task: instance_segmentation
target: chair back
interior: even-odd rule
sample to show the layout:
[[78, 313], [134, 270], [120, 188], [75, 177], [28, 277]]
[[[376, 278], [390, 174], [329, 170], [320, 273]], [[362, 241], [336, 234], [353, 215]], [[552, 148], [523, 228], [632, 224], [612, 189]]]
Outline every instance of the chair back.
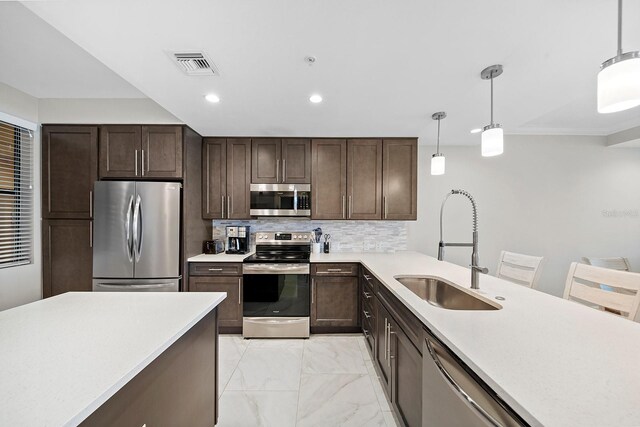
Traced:
[[[621, 316], [636, 321], [640, 320], [640, 274], [631, 272], [609, 269], [575, 262], [570, 265], [564, 293], [564, 298], [586, 303], [614, 313], [619, 312]], [[612, 292], [600, 288], [603, 284], [618, 290], [627, 292]]]
[[496, 276], [510, 281], [519, 284], [532, 288], [535, 286], [539, 278], [543, 257], [534, 256], [504, 251], [502, 251], [499, 258]]
[[623, 257], [603, 258], [586, 257], [582, 257], [582, 262], [586, 264], [615, 270], [630, 271], [630, 265], [628, 259]]

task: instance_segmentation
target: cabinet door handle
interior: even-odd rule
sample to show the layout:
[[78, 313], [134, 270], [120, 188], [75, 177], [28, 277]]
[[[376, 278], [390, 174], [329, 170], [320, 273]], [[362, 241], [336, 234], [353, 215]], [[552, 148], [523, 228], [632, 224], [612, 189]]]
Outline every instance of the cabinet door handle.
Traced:
[[372, 280], [371, 279], [371, 276], [364, 274], [363, 273], [363, 277], [368, 281]]
[[366, 319], [367, 317], [367, 319], [371, 318], [371, 317], [367, 311], [365, 310], [363, 310], [363, 313]]
[[286, 182], [286, 159], [283, 159], [282, 162], [282, 181], [283, 183]]
[[242, 290], [241, 281], [243, 279], [239, 278], [238, 278], [238, 304], [241, 305], [241, 292]]
[[135, 155], [134, 153], [135, 159], [134, 157], [135, 163], [134, 167], [135, 171], [135, 176], [138, 176], [138, 150], [135, 150]]
[[311, 281], [311, 304], [315, 303], [314, 302], [314, 297], [315, 283], [315, 279], [312, 278]]
[[384, 219], [387, 219], [387, 200], [386, 195], [384, 198], [383, 196], [384, 213]]
[[144, 156], [145, 151], [143, 150], [141, 150], [141, 166], [142, 176], [146, 175], [145, 174], [145, 154]]
[[94, 247], [93, 246], [93, 221], [91, 221], [90, 224], [90, 248]]
[[279, 183], [280, 181], [280, 162], [278, 158], [276, 161], [276, 182]]
[[351, 194], [348, 198], [348, 219], [351, 219], [352, 213], [352, 198]]
[[367, 299], [371, 298], [370, 292], [369, 294], [367, 291], [363, 291], [363, 293], [366, 299], [367, 297]]
[[388, 345], [387, 336], [387, 319], [385, 316], [384, 337], [384, 355], [385, 361], [387, 358], [387, 343]]
[[221, 216], [223, 220], [225, 217], [225, 197], [223, 194], [221, 197], [222, 202], [221, 203]]
[[343, 194], [342, 199], [342, 218], [345, 219], [345, 210], [346, 198]]
[[387, 325], [387, 332], [386, 330], [387, 338], [387, 357], [386, 355], [387, 361], [387, 366], [390, 367], [390, 361], [391, 357], [390, 351], [391, 353], [391, 341], [390, 343], [391, 336], [390, 338], [391, 332], [391, 326], [390, 321]]
[[368, 336], [368, 330], [363, 328], [363, 333], [366, 339], [367, 337], [368, 339], [369, 334]]
[[230, 213], [231, 197], [229, 196], [227, 196], [227, 219], [230, 219]]
[[93, 192], [91, 189], [89, 193], [90, 199], [90, 207], [89, 211], [90, 215], [90, 218], [93, 218]]

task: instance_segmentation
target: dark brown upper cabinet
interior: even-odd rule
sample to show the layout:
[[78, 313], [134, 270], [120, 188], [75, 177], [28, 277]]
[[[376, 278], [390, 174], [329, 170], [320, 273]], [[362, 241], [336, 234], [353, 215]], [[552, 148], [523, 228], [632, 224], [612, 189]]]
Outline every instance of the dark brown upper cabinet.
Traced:
[[99, 164], [100, 178], [165, 178], [182, 178], [182, 126], [164, 126], [106, 125], [100, 127], [100, 151]]
[[243, 138], [203, 138], [203, 145], [202, 202], [203, 208], [202, 217], [206, 219], [250, 219], [250, 199], [251, 159], [251, 139]]
[[252, 175], [251, 182], [257, 184], [298, 183], [311, 183], [311, 143], [309, 139], [291, 138], [287, 139], [273, 138], [252, 138]]
[[346, 219], [347, 146], [345, 139], [312, 139], [311, 144], [312, 159], [311, 202], [311, 219]]
[[347, 188], [346, 192], [347, 198], [347, 219], [362, 220], [379, 220], [382, 216], [382, 164], [383, 160], [382, 139], [355, 139], [347, 141]]
[[417, 220], [417, 139], [383, 139], [383, 219], [392, 220]]
[[92, 193], [93, 185], [97, 178], [98, 146], [98, 128], [94, 126], [69, 126], [47, 125], [42, 128], [42, 217], [46, 219], [90, 219], [92, 215]]

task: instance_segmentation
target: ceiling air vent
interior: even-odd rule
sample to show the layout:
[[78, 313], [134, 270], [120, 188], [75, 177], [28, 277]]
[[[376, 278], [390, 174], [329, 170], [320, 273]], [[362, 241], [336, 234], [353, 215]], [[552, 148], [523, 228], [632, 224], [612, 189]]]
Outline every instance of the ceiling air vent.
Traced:
[[169, 54], [183, 72], [188, 75], [205, 75], [218, 76], [219, 72], [213, 63], [201, 52], [172, 52]]

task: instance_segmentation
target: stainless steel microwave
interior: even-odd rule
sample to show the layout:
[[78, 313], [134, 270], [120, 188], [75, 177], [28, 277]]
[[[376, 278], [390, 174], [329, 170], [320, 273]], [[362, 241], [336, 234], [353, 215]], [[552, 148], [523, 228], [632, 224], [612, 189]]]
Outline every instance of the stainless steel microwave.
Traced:
[[274, 216], [297, 217], [309, 217], [311, 213], [311, 201], [310, 184], [250, 184], [250, 216]]

